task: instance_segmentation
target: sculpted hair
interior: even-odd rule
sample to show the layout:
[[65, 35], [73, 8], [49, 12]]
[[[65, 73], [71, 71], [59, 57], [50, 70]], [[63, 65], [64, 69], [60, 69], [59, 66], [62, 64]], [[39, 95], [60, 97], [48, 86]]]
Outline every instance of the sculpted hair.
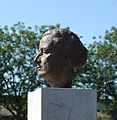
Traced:
[[47, 32], [43, 35], [43, 37], [47, 35], [50, 35], [50, 39], [53, 41], [53, 45], [55, 45], [57, 47], [58, 44], [61, 44], [62, 47], [62, 44], [65, 48], [63, 60], [64, 58], [66, 62], [67, 61], [72, 67], [73, 68], [75, 68], [83, 65], [83, 63], [84, 65], [87, 59], [87, 56], [88, 52], [86, 48], [85, 48], [77, 35], [69, 30], [64, 28], [57, 28], [52, 30], [51, 30]]

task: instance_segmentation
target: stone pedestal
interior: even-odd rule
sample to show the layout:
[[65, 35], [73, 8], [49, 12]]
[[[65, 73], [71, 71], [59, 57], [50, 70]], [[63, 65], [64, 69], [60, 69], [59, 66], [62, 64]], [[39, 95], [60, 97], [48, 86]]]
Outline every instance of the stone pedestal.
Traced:
[[96, 120], [96, 91], [94, 90], [82, 90], [67, 88], [40, 88], [28, 94], [28, 120]]

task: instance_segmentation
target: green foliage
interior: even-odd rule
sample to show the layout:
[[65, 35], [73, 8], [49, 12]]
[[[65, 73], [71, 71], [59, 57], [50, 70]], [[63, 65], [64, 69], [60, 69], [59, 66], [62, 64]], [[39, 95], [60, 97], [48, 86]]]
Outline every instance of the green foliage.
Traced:
[[103, 113], [98, 112], [97, 115], [97, 120], [112, 120], [112, 119], [111, 115], [101, 114]]
[[5, 108], [11, 112], [14, 117], [15, 115], [16, 120], [25, 120], [27, 115], [26, 111], [27, 94], [28, 92], [33, 90], [38, 87], [42, 87], [43, 85], [47, 85], [42, 79], [37, 76], [36, 70], [36, 66], [33, 60], [36, 55], [36, 50], [38, 49], [39, 41], [43, 33], [47, 31], [48, 29], [52, 29], [56, 27], [57, 27], [61, 26], [58, 24], [55, 26], [41, 26], [39, 29], [36, 25], [35, 28], [27, 27], [22, 23], [18, 22], [20, 23], [16, 24], [9, 28], [8, 26], [3, 27], [0, 27], [0, 95], [2, 95], [1, 99], [0, 100], [0, 105], [4, 106]]
[[87, 62], [83, 69], [80, 69], [76, 71], [76, 77], [75, 81], [74, 86], [81, 88], [90, 88], [97, 89], [97, 94], [98, 102], [100, 102], [104, 104], [108, 110], [109, 111], [114, 109], [117, 108], [117, 28], [113, 27], [110, 32], [106, 32], [105, 35], [104, 39], [103, 41], [95, 42], [88, 47], [89, 53]]

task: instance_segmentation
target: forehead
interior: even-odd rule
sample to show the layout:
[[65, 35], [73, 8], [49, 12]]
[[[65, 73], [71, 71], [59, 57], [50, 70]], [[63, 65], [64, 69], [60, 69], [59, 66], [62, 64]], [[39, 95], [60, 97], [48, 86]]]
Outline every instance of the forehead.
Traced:
[[50, 46], [53, 40], [52, 41], [52, 36], [48, 35], [44, 35], [46, 36], [43, 36], [40, 42], [39, 48], [40, 47], [45, 47], [43, 48]]

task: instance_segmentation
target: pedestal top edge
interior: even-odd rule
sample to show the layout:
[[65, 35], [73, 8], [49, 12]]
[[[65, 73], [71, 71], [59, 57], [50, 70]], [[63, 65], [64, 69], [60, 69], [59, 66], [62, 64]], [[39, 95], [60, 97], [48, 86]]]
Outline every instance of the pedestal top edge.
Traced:
[[30, 92], [38, 91], [49, 90], [59, 90], [72, 91], [84, 91], [93, 92], [97, 92], [97, 90], [95, 89], [83, 89], [71, 88], [51, 88], [45, 87], [47, 88], [37, 88], [33, 91]]

